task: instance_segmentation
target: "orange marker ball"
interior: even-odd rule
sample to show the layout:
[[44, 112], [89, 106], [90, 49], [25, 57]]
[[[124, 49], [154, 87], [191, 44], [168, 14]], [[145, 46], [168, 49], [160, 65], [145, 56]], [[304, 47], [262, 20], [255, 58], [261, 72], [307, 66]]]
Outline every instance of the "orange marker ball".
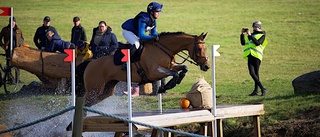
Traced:
[[181, 98], [180, 101], [180, 107], [184, 109], [189, 108], [190, 104], [190, 101], [186, 98]]

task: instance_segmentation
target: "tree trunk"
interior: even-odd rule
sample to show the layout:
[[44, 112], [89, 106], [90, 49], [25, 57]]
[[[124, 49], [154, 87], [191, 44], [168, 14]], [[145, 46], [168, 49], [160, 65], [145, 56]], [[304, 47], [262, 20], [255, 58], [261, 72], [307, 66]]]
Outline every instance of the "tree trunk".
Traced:
[[[46, 80], [50, 81], [53, 84], [60, 80], [61, 78], [65, 78], [70, 79], [71, 75], [71, 63], [65, 62], [64, 63], [64, 58], [66, 58], [68, 54], [59, 53], [45, 52], [41, 52], [40, 50], [27, 47], [18, 47], [14, 49], [13, 55], [11, 61], [12, 65], [20, 69], [22, 69], [27, 71], [38, 76], [41, 81], [43, 82]], [[76, 66], [81, 63], [81, 60], [83, 56], [78, 56], [76, 59]]]

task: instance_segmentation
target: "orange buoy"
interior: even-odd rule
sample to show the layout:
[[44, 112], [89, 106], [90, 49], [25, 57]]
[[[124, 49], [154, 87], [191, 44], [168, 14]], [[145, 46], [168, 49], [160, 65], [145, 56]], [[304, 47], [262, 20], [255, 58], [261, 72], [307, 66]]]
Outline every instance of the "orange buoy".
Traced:
[[184, 109], [189, 108], [190, 104], [190, 101], [186, 98], [181, 98], [180, 101], [180, 107]]

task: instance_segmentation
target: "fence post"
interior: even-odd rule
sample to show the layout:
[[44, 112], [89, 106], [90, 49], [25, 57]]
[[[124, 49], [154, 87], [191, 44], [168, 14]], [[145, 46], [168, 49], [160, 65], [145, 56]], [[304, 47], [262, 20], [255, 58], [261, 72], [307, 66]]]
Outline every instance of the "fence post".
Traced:
[[84, 101], [84, 97], [76, 97], [75, 108], [74, 119], [72, 125], [73, 123], [72, 130], [72, 137], [82, 137], [83, 123], [83, 109]]

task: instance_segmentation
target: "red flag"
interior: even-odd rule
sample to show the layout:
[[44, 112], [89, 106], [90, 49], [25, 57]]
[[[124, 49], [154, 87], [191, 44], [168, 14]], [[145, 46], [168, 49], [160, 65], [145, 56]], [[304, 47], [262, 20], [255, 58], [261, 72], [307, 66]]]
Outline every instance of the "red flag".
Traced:
[[11, 8], [9, 7], [0, 7], [0, 16], [11, 16]]
[[128, 62], [128, 54], [129, 50], [127, 49], [121, 49], [121, 51], [124, 55], [124, 57], [120, 60], [123, 62]]
[[64, 49], [64, 51], [68, 56], [63, 60], [66, 62], [72, 62], [74, 57], [73, 52], [74, 49]]

